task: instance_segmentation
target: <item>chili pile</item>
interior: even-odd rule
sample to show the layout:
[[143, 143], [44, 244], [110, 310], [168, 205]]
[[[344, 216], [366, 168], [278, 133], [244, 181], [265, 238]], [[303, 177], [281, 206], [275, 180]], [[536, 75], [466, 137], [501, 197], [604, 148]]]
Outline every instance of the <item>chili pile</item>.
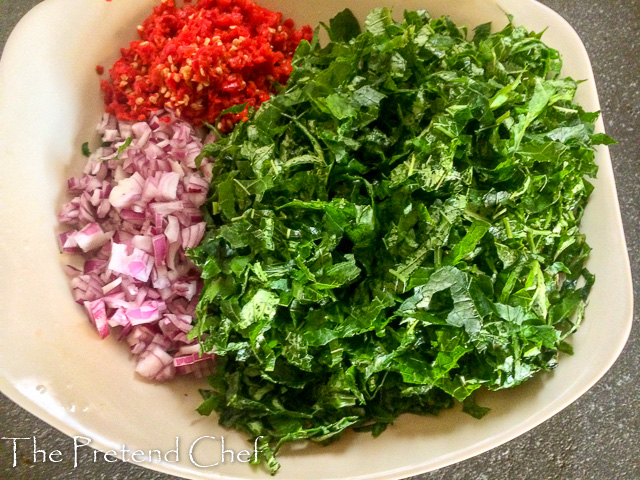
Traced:
[[121, 57], [110, 70], [110, 80], [102, 80], [101, 87], [105, 94], [106, 112], [115, 114], [119, 119], [143, 121], [150, 113], [162, 108], [170, 108], [179, 116], [197, 125], [215, 122], [222, 111], [234, 105], [247, 103], [244, 112], [226, 114], [216, 126], [223, 131], [229, 131], [235, 123], [246, 118], [248, 107], [257, 107], [275, 92], [276, 84], [285, 84], [292, 70], [291, 59], [301, 39], [311, 40], [313, 30], [307, 25], [296, 31], [292, 19], [282, 20], [282, 14], [258, 6], [250, 0], [200, 0], [195, 4], [178, 8], [173, 0], [166, 0], [154, 8], [153, 13], [137, 28], [140, 38], [121, 50]]

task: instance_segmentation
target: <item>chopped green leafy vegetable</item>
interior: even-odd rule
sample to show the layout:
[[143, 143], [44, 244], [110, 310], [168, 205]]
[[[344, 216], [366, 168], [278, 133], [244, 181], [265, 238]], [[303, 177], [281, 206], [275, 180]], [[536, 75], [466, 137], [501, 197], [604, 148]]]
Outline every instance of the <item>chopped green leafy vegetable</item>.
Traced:
[[590, 250], [578, 228], [592, 186], [586, 178], [596, 176], [593, 145], [612, 141], [593, 129], [598, 113], [588, 113], [572, 102], [578, 82], [560, 76], [561, 62], [558, 52], [542, 43], [540, 35], [511, 24], [494, 34], [489, 24], [478, 26], [472, 39], [448, 18], [431, 19], [426, 11], [405, 11], [403, 23], [393, 22], [390, 9], [372, 10], [361, 31], [350, 11], [340, 13], [326, 26], [332, 43], [300, 42], [289, 84], [228, 136], [205, 146], [201, 156], [216, 158], [204, 241], [189, 254], [202, 271], [204, 284], [191, 337], [199, 336], [204, 350], [217, 352], [219, 364], [199, 412], [217, 412], [221, 425], [238, 428], [253, 437], [263, 436], [260, 449], [273, 473], [279, 466], [274, 456], [284, 442], [307, 439], [327, 444], [350, 427], [378, 435], [402, 413], [433, 414], [462, 401], [465, 411], [479, 418], [488, 412], [472, 399], [478, 387], [494, 390], [516, 386], [539, 371], [555, 368], [559, 351], [571, 351], [565, 340], [580, 324], [593, 277], [584, 267]]
[[119, 160], [120, 155], [131, 145], [133, 138], [134, 137], [128, 137], [123, 144], [118, 147], [114, 160]]
[[82, 144], [81, 148], [82, 154], [86, 157], [90, 157], [91, 153], [88, 142], [86, 142]]

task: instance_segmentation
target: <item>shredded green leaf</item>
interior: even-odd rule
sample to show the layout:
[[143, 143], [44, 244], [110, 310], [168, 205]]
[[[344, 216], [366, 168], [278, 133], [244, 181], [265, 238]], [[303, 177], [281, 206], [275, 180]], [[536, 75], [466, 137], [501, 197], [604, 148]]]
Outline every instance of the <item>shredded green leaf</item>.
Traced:
[[133, 138], [134, 137], [128, 137], [123, 144], [118, 147], [114, 160], [119, 160], [120, 155], [131, 145]]
[[86, 142], [82, 144], [81, 149], [82, 154], [86, 157], [90, 157], [91, 153], [88, 142]]
[[219, 363], [200, 413], [217, 412], [221, 425], [237, 428], [253, 437], [264, 436], [260, 449], [273, 473], [280, 467], [274, 457], [282, 443], [304, 439], [325, 443], [336, 440], [348, 428], [379, 434], [402, 413], [433, 414], [462, 401], [465, 411], [479, 418], [488, 412], [472, 399], [479, 387], [495, 390], [514, 386], [557, 364], [558, 352], [572, 350], [565, 340], [582, 321], [586, 299], [594, 279], [584, 266], [590, 250], [578, 227], [592, 187], [587, 178], [595, 176], [594, 145], [612, 142], [605, 134], [593, 134], [597, 113], [588, 113], [572, 102], [578, 82], [560, 76], [561, 56], [542, 42], [540, 35], [511, 24], [494, 34], [488, 24], [476, 28], [473, 38], [447, 18], [432, 19], [426, 11], [407, 11], [399, 24], [385, 8], [371, 11], [361, 32], [351, 12], [340, 12], [327, 26], [331, 44], [301, 41], [289, 84], [228, 136], [204, 147], [201, 157], [215, 157], [205, 239], [189, 255], [203, 271], [204, 284], [192, 337], [199, 336], [205, 351], [217, 352]]

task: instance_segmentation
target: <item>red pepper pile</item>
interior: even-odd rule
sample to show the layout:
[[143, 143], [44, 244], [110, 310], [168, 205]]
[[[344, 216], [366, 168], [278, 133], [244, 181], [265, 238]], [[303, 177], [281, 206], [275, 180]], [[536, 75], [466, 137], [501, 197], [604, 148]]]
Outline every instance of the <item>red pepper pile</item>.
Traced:
[[[308, 25], [294, 31], [292, 19], [282, 22], [282, 14], [265, 9], [248, 0], [199, 0], [197, 4], [176, 8], [174, 0], [164, 0], [138, 28], [141, 40], [131, 42], [130, 46], [121, 50], [122, 56], [109, 72], [111, 80], [102, 80], [101, 88], [105, 94], [106, 112], [115, 114], [119, 119], [142, 121], [152, 112], [164, 107], [174, 110], [177, 115], [199, 126], [204, 120], [212, 124], [225, 108], [246, 102], [248, 106], [257, 107], [274, 93], [274, 82], [285, 84], [292, 69], [291, 59], [301, 39], [311, 40], [312, 30]], [[247, 109], [239, 114], [227, 114], [217, 125], [221, 131], [230, 131], [235, 123], [246, 118]]]

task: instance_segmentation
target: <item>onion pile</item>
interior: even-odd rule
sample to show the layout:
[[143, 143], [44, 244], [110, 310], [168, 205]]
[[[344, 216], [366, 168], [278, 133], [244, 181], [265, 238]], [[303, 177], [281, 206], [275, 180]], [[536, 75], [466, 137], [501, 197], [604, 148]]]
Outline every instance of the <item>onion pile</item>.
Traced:
[[59, 221], [74, 228], [59, 234], [61, 251], [81, 256], [84, 261], [83, 269], [67, 266], [74, 299], [85, 308], [89, 319], [103, 339], [116, 327], [120, 328], [119, 340], [125, 339], [137, 361], [136, 372], [150, 380], [167, 380], [178, 374], [193, 373], [199, 377], [210, 373], [214, 358], [209, 354], [200, 354], [198, 342], [188, 339], [202, 283], [199, 271], [185, 255], [185, 249], [195, 247], [203, 237], [206, 226], [199, 208], [206, 200], [211, 177], [211, 164], [204, 160], [198, 170], [195, 159], [202, 149], [202, 139], [190, 124], [175, 117], [171, 112], [159, 111], [143, 122], [120, 121], [106, 113], [97, 128], [105, 146], [98, 148], [89, 158], [82, 176], [68, 179], [68, 192], [75, 197], [63, 205], [59, 214]]

